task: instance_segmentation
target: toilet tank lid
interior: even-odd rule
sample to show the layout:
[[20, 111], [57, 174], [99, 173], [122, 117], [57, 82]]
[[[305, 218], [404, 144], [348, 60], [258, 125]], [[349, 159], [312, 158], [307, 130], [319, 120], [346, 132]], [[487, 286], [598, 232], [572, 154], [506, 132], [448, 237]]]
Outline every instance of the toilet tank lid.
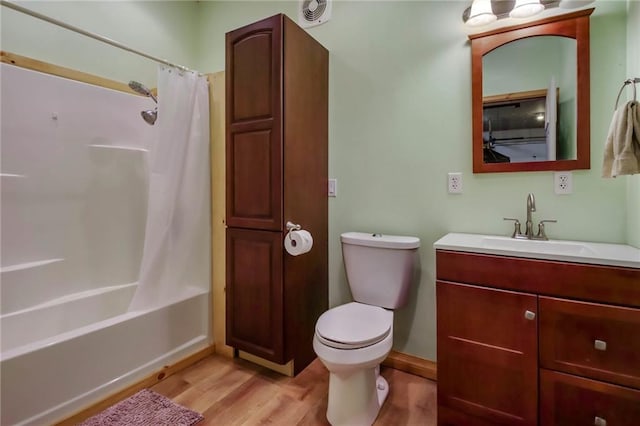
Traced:
[[340, 235], [342, 243], [365, 246], [395, 249], [415, 249], [421, 246], [419, 238], [410, 236], [397, 236], [375, 233], [347, 232]]

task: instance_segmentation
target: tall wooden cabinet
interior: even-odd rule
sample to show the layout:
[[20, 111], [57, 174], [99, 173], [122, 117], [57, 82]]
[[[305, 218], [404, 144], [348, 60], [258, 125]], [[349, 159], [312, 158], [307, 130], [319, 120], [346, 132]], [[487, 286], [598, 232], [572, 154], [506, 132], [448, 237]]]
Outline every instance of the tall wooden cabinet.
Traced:
[[[312, 345], [316, 319], [328, 308], [328, 212], [327, 190], [328, 170], [328, 51], [287, 17], [280, 14], [226, 33], [226, 252], [226, 341], [228, 345], [279, 364], [294, 360], [294, 374], [298, 373], [315, 358]], [[284, 249], [287, 221], [300, 225], [311, 233], [314, 241], [312, 251], [299, 256], [291, 256]]]
[[438, 425], [597, 425], [640, 425], [640, 269], [512, 257], [477, 253], [436, 250], [437, 275]]

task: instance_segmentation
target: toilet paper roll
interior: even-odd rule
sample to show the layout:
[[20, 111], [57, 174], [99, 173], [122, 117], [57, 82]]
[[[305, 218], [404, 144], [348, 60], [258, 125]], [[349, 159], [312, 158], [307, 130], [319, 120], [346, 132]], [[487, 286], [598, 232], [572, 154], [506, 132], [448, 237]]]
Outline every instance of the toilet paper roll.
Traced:
[[306, 253], [310, 251], [313, 245], [313, 237], [308, 231], [304, 230], [300, 230], [296, 231], [291, 231], [285, 236], [284, 243], [285, 249], [289, 254], [293, 256], [297, 256]]

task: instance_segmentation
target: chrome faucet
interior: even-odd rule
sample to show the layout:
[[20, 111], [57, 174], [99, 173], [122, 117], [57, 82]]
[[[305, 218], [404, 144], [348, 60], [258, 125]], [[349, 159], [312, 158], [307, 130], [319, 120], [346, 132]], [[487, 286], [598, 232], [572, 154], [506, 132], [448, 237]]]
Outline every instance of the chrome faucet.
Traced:
[[514, 230], [511, 237], [518, 239], [541, 240], [548, 240], [548, 237], [546, 236], [544, 223], [556, 223], [556, 220], [541, 220], [538, 225], [538, 231], [536, 235], [534, 235], [533, 228], [532, 212], [536, 212], [535, 198], [533, 193], [529, 193], [527, 197], [527, 209], [525, 227], [525, 233], [521, 233], [521, 225], [519, 219], [509, 218], [502, 218], [505, 220], [510, 220], [514, 221]]
[[532, 212], [536, 212], [535, 199], [533, 193], [529, 193], [527, 197], [527, 201], [526, 202], [527, 206], [527, 210], [525, 228], [525, 236], [528, 240], [533, 238], [533, 231]]

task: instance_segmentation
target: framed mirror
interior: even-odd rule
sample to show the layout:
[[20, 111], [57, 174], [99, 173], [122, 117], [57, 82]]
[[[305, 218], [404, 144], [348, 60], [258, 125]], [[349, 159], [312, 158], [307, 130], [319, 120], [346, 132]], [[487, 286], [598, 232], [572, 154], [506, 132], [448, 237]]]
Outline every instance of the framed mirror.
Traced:
[[473, 173], [523, 171], [550, 171], [584, 169], [590, 169], [589, 72], [589, 17], [593, 8], [525, 24], [499, 29], [479, 34], [470, 35], [472, 52], [472, 73]]

